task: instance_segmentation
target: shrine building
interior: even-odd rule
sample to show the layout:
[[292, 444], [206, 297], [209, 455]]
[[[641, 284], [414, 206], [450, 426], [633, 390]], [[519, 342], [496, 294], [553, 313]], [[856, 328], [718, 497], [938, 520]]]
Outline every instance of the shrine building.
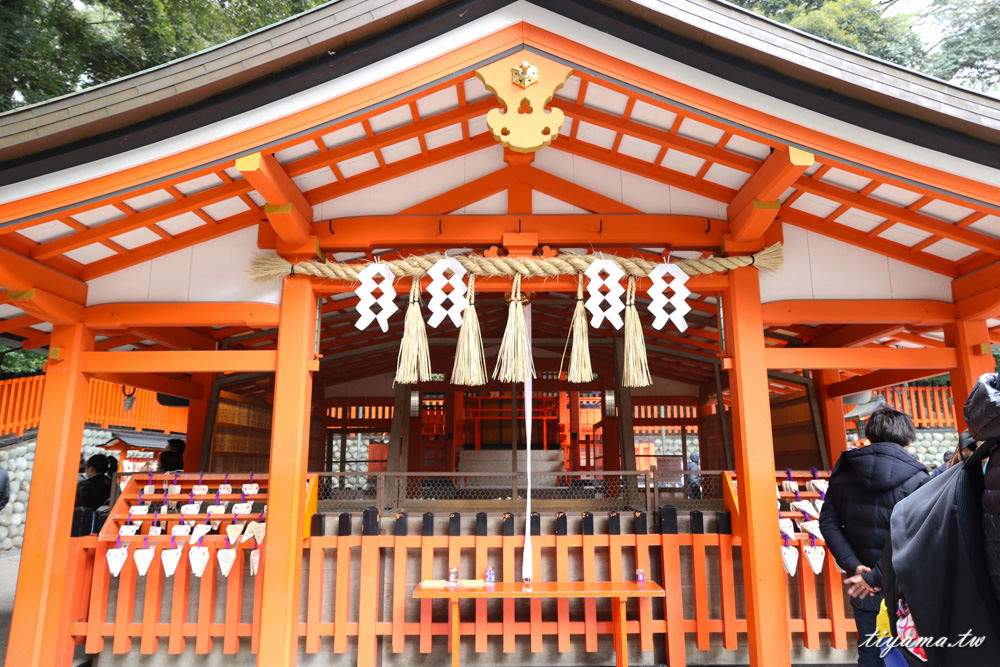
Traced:
[[[864, 434], [853, 417], [878, 396], [913, 415], [923, 433], [914, 453], [935, 466], [963, 421], [961, 407], [976, 377], [993, 369], [992, 345], [1000, 331], [1000, 101], [834, 45], [717, 0], [337, 0], [206, 51], [82, 91], [0, 115], [0, 342], [47, 353], [46, 372], [28, 390], [0, 388], [0, 435], [37, 431], [27, 504], [7, 666], [243, 665], [546, 664], [785, 665], [854, 663], [856, 628], [840, 572], [812, 520], [838, 455]], [[84, 428], [127, 422], [137, 431], [184, 432], [183, 472], [165, 471], [138, 457], [114, 477], [110, 510], [91, 514], [95, 532], [78, 530], [74, 508]], [[948, 373], [951, 389], [906, 384]], [[151, 411], [157, 403], [187, 411], [181, 420]], [[96, 405], [117, 405], [113, 417], [94, 417]]]

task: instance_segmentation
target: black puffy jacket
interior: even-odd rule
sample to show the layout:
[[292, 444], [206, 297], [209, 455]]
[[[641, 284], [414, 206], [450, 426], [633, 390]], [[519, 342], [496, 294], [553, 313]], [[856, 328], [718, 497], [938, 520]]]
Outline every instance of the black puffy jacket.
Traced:
[[[1000, 456], [997, 449], [992, 450], [983, 481], [984, 487], [981, 499], [983, 512], [982, 521], [986, 562], [995, 593], [1000, 599]], [[964, 412], [970, 433], [977, 440], [991, 441], [987, 446], [991, 446], [1000, 436], [1000, 391], [997, 386], [997, 374], [989, 373], [981, 376], [973, 387], [964, 407]]]
[[872, 569], [862, 577], [873, 587], [882, 587], [881, 558], [889, 532], [890, 518], [894, 505], [929, 479], [925, 468], [902, 447], [894, 443], [881, 442], [844, 452], [840, 457], [831, 475], [829, 488], [820, 517], [820, 528], [827, 545], [839, 566], [852, 576], [860, 564]]

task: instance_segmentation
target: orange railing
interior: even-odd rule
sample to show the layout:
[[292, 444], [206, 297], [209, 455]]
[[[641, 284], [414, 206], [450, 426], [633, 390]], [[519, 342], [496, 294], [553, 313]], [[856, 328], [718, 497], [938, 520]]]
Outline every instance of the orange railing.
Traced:
[[[158, 403], [154, 392], [141, 389], [136, 390], [134, 404], [129, 412], [124, 409], [124, 396], [120, 385], [92, 378], [90, 382], [86, 422], [105, 428], [113, 426], [141, 430], [154, 430], [166, 432], [183, 433], [187, 428], [188, 408], [162, 406]], [[0, 435], [12, 434], [21, 436], [25, 431], [38, 426], [41, 413], [41, 404], [45, 375], [27, 377], [0, 381]]]
[[[355, 663], [364, 666], [377, 664], [380, 649], [394, 653], [441, 651], [450, 629], [433, 602], [412, 600], [412, 581], [443, 577], [451, 563], [472, 574], [493, 563], [499, 581], [515, 581], [520, 569], [523, 536], [383, 535], [312, 536], [304, 541], [303, 574], [306, 582], [300, 631], [307, 653], [357, 651]], [[247, 548], [241, 548], [228, 579], [217, 572], [215, 553], [225, 538], [214, 535], [203, 540], [210, 553], [209, 566], [196, 586], [185, 553], [173, 578], [165, 579], [157, 557], [145, 578], [137, 577], [133, 559], [128, 560], [116, 586], [112, 586], [104, 555], [115, 543], [90, 537], [73, 539], [75, 583], [69, 628], [74, 640], [94, 652], [107, 648], [118, 655], [138, 648], [140, 653], [209, 653], [219, 640], [224, 654], [256, 652], [260, 632], [261, 577], [249, 575]], [[645, 600], [630, 608], [627, 629], [644, 652], [664, 642], [669, 666], [686, 665], [688, 637], [698, 650], [738, 649], [747, 630], [738, 565], [741, 558], [739, 537], [727, 534], [641, 534], [543, 535], [532, 538], [538, 580], [629, 580], [636, 566], [668, 590], [664, 601]], [[545, 639], [554, 639], [560, 652], [580, 645], [589, 653], [610, 648], [611, 614], [591, 600], [560, 600], [551, 607], [529, 601], [524, 619], [515, 616], [515, 600], [502, 601], [499, 615], [482, 599], [463, 617], [459, 632], [473, 641], [476, 654], [500, 645], [509, 653], [522, 641], [535, 653], [544, 650]], [[819, 576], [803, 565], [785, 584], [791, 605], [790, 630], [807, 649], [848, 648], [847, 634], [856, 632], [852, 619], [848, 617], [839, 573], [829, 553]], [[385, 583], [380, 594], [358, 595], [357, 581]], [[176, 540], [187, 551], [187, 540]], [[225, 605], [215, 604], [224, 595]]]
[[956, 428], [956, 423], [953, 405], [953, 400], [950, 386], [928, 386], [908, 387], [898, 386], [885, 389], [883, 392], [890, 406], [912, 416], [916, 428]]

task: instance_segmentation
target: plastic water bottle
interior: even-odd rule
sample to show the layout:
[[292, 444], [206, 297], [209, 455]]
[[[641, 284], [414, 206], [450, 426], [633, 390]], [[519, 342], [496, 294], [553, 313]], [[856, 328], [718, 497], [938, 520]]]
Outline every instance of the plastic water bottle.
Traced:
[[495, 571], [493, 566], [488, 566], [485, 572], [484, 577], [484, 581], [489, 584], [495, 583]]
[[449, 585], [457, 585], [459, 582], [459, 571], [457, 567], [451, 567], [449, 571]]
[[646, 578], [645, 573], [643, 569], [636, 569], [636, 582], [639, 586], [646, 584]]

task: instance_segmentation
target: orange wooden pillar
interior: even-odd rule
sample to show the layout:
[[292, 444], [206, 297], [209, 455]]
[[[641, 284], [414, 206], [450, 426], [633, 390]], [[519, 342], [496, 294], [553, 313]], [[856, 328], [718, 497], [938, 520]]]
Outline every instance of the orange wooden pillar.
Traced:
[[966, 426], [963, 411], [964, 404], [968, 397], [970, 390], [981, 374], [994, 371], [994, 362], [990, 349], [990, 340], [988, 327], [985, 320], [958, 320], [954, 324], [944, 327], [946, 345], [956, 348], [958, 367], [950, 371], [952, 396], [954, 404], [957, 430], [961, 432]]
[[89, 385], [87, 377], [81, 370], [82, 353], [93, 348], [93, 336], [82, 324], [54, 325], [44, 387], [32, 480], [35, 492], [30, 495], [21, 561], [5, 665], [9, 667], [33, 665], [70, 665], [74, 647], [69, 636], [69, 600], [74, 599], [67, 588], [74, 583], [67, 581], [69, 543]]
[[839, 380], [839, 372], [835, 370], [816, 370], [813, 375], [816, 387], [818, 405], [826, 442], [829, 464], [831, 468], [835, 465], [840, 455], [847, 449], [846, 429], [844, 419], [843, 402], [840, 397], [833, 397], [829, 395], [828, 387]]
[[263, 667], [278, 665], [295, 666], [298, 658], [301, 574], [312, 380], [314, 366], [317, 305], [310, 280], [303, 276], [285, 278], [283, 286], [279, 325], [269, 480], [269, 496], [264, 554], [259, 647], [257, 664]]
[[198, 373], [193, 376], [193, 382], [202, 388], [202, 398], [190, 401], [188, 413], [188, 422], [185, 439], [186, 443], [184, 455], [184, 471], [191, 471], [201, 470], [202, 455], [204, 446], [209, 409], [212, 404], [212, 396], [213, 384], [215, 377], [215, 373]]
[[751, 667], [786, 667], [790, 665], [789, 613], [784, 572], [780, 561], [773, 444], [758, 273], [753, 266], [730, 270], [725, 303], [732, 364], [730, 382], [736, 449], [735, 458], [741, 520], [742, 553], [747, 621], [747, 632]]

